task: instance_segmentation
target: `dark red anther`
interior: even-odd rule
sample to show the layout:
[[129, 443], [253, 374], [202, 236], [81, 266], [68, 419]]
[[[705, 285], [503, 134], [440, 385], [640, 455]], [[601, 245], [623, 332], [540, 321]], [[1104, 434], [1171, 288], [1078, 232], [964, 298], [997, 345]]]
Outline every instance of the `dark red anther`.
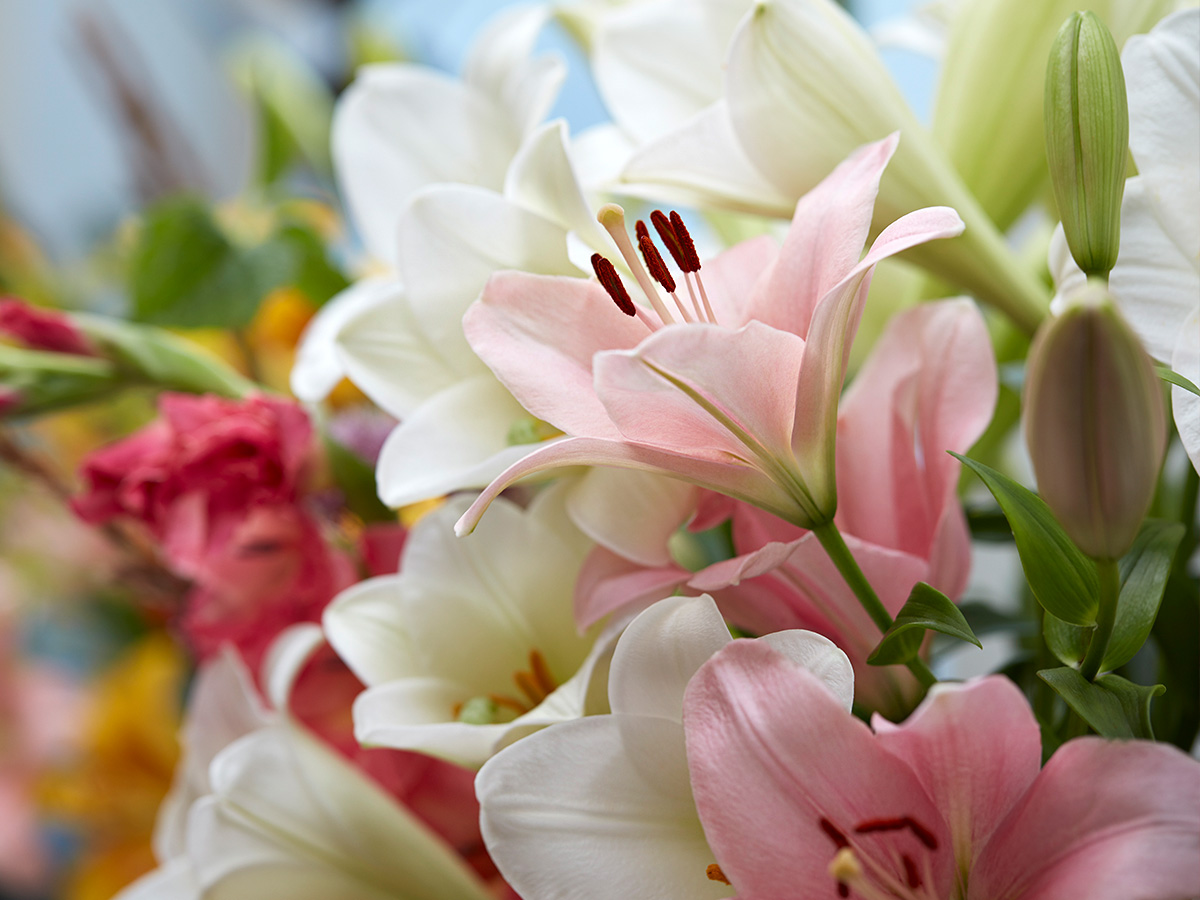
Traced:
[[846, 883], [838, 881], [837, 886], [837, 893], [840, 898], [848, 898], [850, 894], [849, 886]]
[[901, 818], [885, 819], [875, 819], [864, 821], [855, 827], [855, 832], [861, 834], [902, 830], [909, 826], [910, 820], [906, 817]]
[[638, 244], [644, 261], [651, 277], [670, 293], [676, 291], [676, 283], [657, 249], [645, 231], [645, 225], [639, 220], [637, 224], [641, 226]]
[[901, 858], [905, 871], [907, 886], [914, 889], [921, 887], [922, 881], [916, 865], [913, 859], [905, 853]]
[[649, 239], [649, 231], [644, 221], [639, 219], [635, 223], [635, 235], [639, 242], [644, 238]]
[[677, 266], [683, 271], [689, 271], [679, 240], [666, 214], [659, 210], [653, 210], [650, 215], [651, 221], [664, 245], [668, 250]]
[[685, 263], [680, 266], [685, 272], [695, 272], [700, 270], [701, 264], [692, 239], [682, 219], [677, 212], [672, 211], [670, 215], [670, 223], [680, 245], [680, 251]]
[[848, 840], [842, 832], [838, 829], [826, 818], [820, 818], [819, 825], [822, 830], [839, 849], [847, 848], [850, 845]]
[[938, 842], [935, 835], [911, 817], [905, 817], [904, 822], [918, 839], [930, 850], [936, 850], [938, 846]]
[[592, 266], [598, 280], [621, 311], [631, 317], [636, 315], [636, 309], [630, 296], [611, 262], [598, 253], [594, 253], [591, 257]]

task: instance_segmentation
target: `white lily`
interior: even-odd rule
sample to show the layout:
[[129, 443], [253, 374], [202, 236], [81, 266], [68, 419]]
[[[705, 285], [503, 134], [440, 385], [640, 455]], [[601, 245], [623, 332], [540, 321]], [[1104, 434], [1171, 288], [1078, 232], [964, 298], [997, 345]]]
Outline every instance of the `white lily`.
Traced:
[[[683, 695], [689, 681], [702, 664], [732, 639], [711, 597], [673, 597], [655, 603], [628, 626], [614, 652], [609, 683], [611, 713], [552, 726], [499, 753], [481, 769], [476, 784], [482, 807], [482, 828], [488, 848], [505, 878], [526, 900], [589, 900], [612, 897], [649, 897], [684, 900], [730, 896], [733, 890], [708, 873], [716, 858], [707, 843], [695, 809], [688, 770], [682, 720]], [[809, 631], [782, 631], [758, 639], [822, 679], [848, 711], [852, 702], [853, 676], [849, 660], [832, 642]]]
[[[1127, 181], [1122, 205], [1120, 253], [1109, 278], [1110, 289], [1123, 314], [1142, 340], [1149, 353], [1195, 383], [1200, 380], [1200, 166], [1200, 10], [1193, 8], [1167, 17], [1147, 35], [1130, 38], [1122, 55], [1128, 95], [1130, 146], [1139, 174]], [[1200, 398], [1182, 388], [1171, 388], [1175, 421], [1192, 464], [1200, 470]], [[1071, 258], [1060, 226], [1051, 244], [1050, 263], [1060, 297], [1076, 292], [1085, 279]]]
[[567, 521], [561, 487], [540, 493], [527, 511], [505, 500], [471, 538], [455, 538], [452, 525], [470, 503], [468, 499], [453, 499], [419, 521], [406, 541], [399, 575], [371, 579], [340, 594], [325, 612], [324, 629], [331, 644], [368, 688], [354, 704], [355, 733], [362, 743], [420, 751], [469, 766], [478, 766], [499, 748], [550, 723], [580, 716], [596, 707], [589, 693], [595, 680], [601, 685], [608, 640], [576, 631], [572, 611], [573, 588], [590, 542]]

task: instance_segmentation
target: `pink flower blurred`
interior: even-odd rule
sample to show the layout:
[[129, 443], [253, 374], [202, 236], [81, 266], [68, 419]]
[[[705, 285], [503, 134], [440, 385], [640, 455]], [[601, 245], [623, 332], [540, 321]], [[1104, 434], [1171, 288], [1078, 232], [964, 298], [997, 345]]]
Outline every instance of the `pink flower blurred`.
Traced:
[[64, 314], [53, 310], [40, 309], [16, 298], [0, 298], [0, 334], [12, 337], [31, 349], [61, 353], [92, 356], [95, 352], [89, 341]]
[[1026, 700], [1012, 683], [997, 675], [963, 685], [938, 685], [910, 718], [898, 727], [876, 716], [873, 731], [843, 708], [822, 683], [760, 642], [737, 641], [714, 656], [689, 683], [683, 708], [692, 788], [706, 835], [723, 872], [744, 900], [791, 897], [937, 898], [1051, 900], [1067, 896], [1106, 900], [1175, 900], [1200, 894], [1200, 766], [1171, 745], [1082, 737], [1065, 744], [1042, 769], [1039, 727]]

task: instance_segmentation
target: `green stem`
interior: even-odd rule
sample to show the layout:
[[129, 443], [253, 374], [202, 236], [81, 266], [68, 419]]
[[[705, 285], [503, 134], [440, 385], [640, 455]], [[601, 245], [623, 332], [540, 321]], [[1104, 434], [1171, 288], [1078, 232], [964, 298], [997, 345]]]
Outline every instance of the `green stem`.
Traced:
[[1100, 670], [1114, 628], [1120, 588], [1120, 574], [1118, 561], [1111, 559], [1096, 561], [1100, 587], [1099, 605], [1096, 627], [1081, 667], [1081, 674], [1090, 681], [1094, 681]]
[[[830, 520], [823, 524], [814, 526], [812, 530], [833, 563], [862, 606], [882, 633], [889, 629], [894, 621], [865, 576], [834, 523]], [[937, 682], [937, 678], [921, 659], [916, 658], [905, 664], [924, 687], [928, 687]]]

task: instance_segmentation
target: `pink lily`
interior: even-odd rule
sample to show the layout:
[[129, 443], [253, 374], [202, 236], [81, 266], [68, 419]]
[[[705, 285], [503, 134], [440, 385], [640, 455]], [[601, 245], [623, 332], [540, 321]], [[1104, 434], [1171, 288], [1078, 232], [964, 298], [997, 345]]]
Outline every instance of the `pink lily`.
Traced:
[[[929, 240], [959, 235], [963, 223], [952, 209], [937, 206], [908, 214], [884, 229], [861, 261], [880, 177], [896, 146], [898, 134], [858, 150], [800, 202], [783, 247], [778, 252], [767, 238], [743, 242], [712, 262], [701, 286], [698, 260], [685, 261], [683, 281], [700, 295], [690, 311], [678, 300], [679, 322], [635, 255], [623, 229], [609, 217], [606, 222], [655, 312], [633, 306], [609, 264], [605, 284], [508, 272], [494, 275], [462, 323], [471, 346], [529, 412], [569, 435], [531, 454], [499, 475], [458, 522], [458, 533], [470, 532], [494, 497], [519, 478], [552, 468], [581, 465], [608, 465], [661, 473], [725, 493], [804, 526], [829, 522], [835, 510], [834, 431], [847, 350], [858, 322], [875, 263]], [[668, 291], [673, 280], [661, 262], [649, 270]], [[679, 221], [674, 241], [691, 243]], [[629, 317], [612, 308], [614, 299]]]
[[789, 897], [851, 897], [867, 900], [1049, 900], [1083, 896], [1095, 900], [1178, 900], [1200, 894], [1200, 764], [1168, 745], [1083, 738], [1069, 742], [1039, 771], [1041, 749], [1037, 722], [1019, 690], [996, 675], [963, 685], [938, 685], [908, 721], [898, 726], [876, 717], [873, 731], [846, 711], [818, 681], [757, 642], [735, 642], [718, 653], [692, 678], [685, 696], [684, 719], [692, 787], [706, 836], [724, 874], [743, 900]]
[[[986, 325], [970, 300], [925, 303], [894, 318], [841, 401], [838, 414], [837, 481], [839, 502], [835, 522], [888, 612], [895, 616], [917, 580], [928, 582], [954, 600], [965, 588], [970, 557], [969, 535], [956, 491], [960, 466], [946, 451], [966, 452], [990, 422], [997, 391], [995, 366]], [[693, 573], [676, 566], [644, 568], [602, 549], [593, 551], [577, 585], [576, 614], [582, 627], [627, 604], [654, 601], [676, 589], [713, 594], [726, 618], [754, 634], [805, 627], [829, 637], [845, 650], [855, 667], [858, 699], [874, 709], [892, 712], [905, 710], [918, 683], [901, 669], [869, 667], [865, 661], [881, 635], [813, 535], [751, 506], [724, 499], [724, 511], [710, 494], [702, 520], [691, 526], [705, 528], [732, 516], [735, 558]]]

